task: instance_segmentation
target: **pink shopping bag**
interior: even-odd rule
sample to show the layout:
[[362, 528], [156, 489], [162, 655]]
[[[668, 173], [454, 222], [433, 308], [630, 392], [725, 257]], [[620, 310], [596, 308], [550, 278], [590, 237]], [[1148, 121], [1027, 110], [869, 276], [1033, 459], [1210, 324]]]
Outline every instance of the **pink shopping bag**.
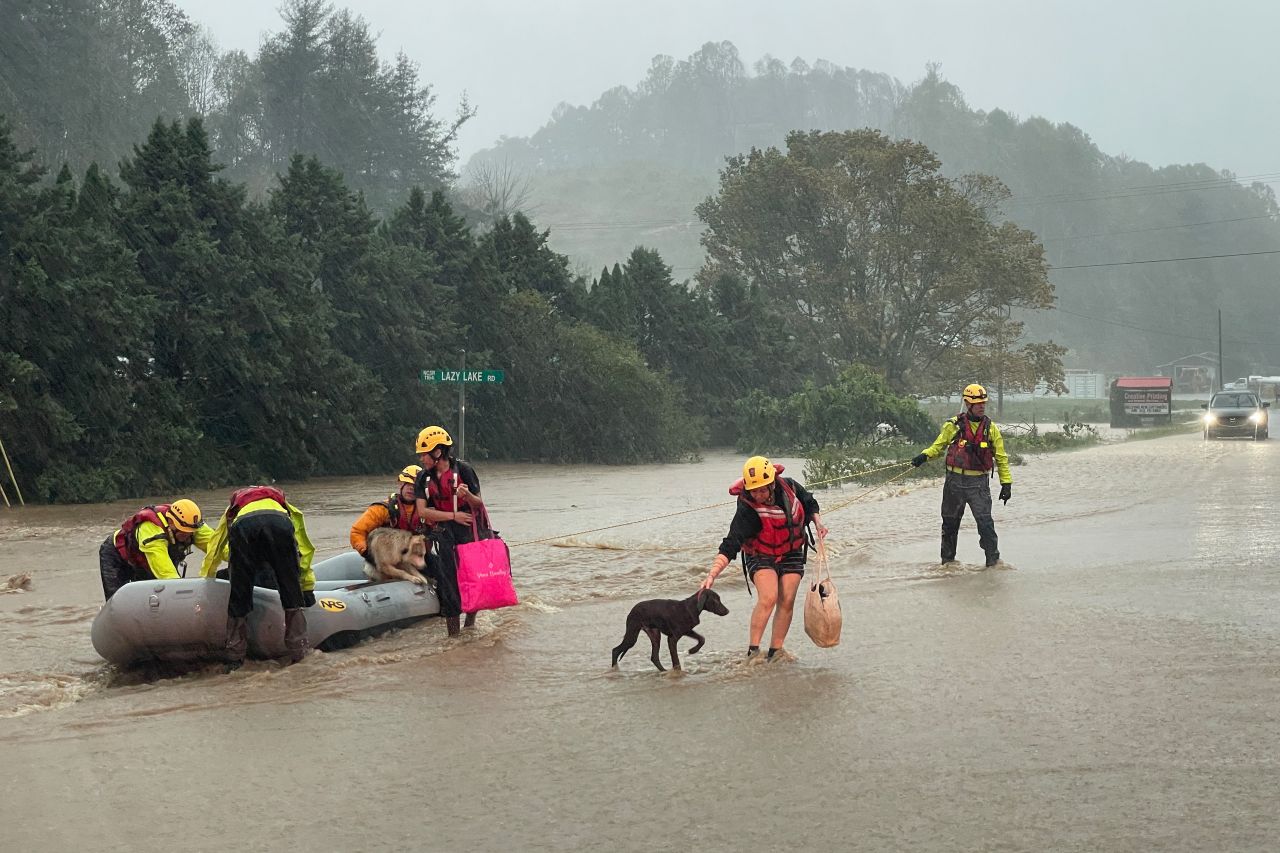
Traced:
[[487, 512], [481, 510], [483, 529], [477, 528], [473, 515], [473, 533], [475, 541], [456, 546], [457, 564], [457, 575], [462, 611], [468, 613], [517, 605], [518, 599], [512, 581], [509, 553], [506, 543], [489, 527]]

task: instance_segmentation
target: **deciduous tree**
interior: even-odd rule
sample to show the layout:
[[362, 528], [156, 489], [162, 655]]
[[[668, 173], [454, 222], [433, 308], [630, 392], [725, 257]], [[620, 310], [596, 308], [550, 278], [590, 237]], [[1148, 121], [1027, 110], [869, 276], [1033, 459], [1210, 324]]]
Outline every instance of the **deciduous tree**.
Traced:
[[[984, 320], [1006, 309], [1031, 310], [1050, 308], [1054, 299], [1041, 246], [1033, 235], [1012, 225], [993, 222], [987, 213], [1005, 191], [994, 179], [955, 182], [942, 175], [940, 161], [926, 146], [907, 140], [892, 140], [873, 129], [864, 131], [791, 133], [786, 152], [771, 148], [732, 158], [721, 173], [720, 192], [696, 208], [707, 228], [702, 239], [709, 258], [700, 275], [704, 282], [726, 272], [747, 280], [778, 312], [786, 329], [824, 356], [827, 378], [845, 364], [862, 363], [880, 370], [894, 388], [931, 392], [955, 386], [957, 364], [984, 341]], [[1016, 359], [1016, 352], [1005, 351], [1006, 360]]]

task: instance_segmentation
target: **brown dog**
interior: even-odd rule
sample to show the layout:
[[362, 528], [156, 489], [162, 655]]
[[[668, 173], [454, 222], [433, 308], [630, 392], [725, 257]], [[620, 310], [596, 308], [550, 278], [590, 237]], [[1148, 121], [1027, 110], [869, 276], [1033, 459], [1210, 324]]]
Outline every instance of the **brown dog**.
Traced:
[[426, 537], [396, 528], [383, 527], [373, 530], [368, 536], [364, 570], [367, 577], [374, 581], [395, 580], [406, 580], [419, 585], [427, 584], [427, 579], [424, 575], [428, 547]]
[[659, 671], [665, 671], [659, 660], [660, 637], [666, 634], [673, 669], [681, 669], [677, 651], [677, 640], [686, 636], [691, 637], [698, 642], [686, 652], [693, 655], [703, 647], [705, 639], [693, 629], [699, 623], [701, 614], [706, 611], [723, 616], [729, 612], [714, 590], [706, 588], [683, 600], [668, 600], [658, 599], [643, 601], [634, 606], [627, 617], [625, 635], [621, 643], [612, 649], [612, 666], [616, 667], [619, 661], [636, 642], [642, 630], [652, 642], [651, 660]]

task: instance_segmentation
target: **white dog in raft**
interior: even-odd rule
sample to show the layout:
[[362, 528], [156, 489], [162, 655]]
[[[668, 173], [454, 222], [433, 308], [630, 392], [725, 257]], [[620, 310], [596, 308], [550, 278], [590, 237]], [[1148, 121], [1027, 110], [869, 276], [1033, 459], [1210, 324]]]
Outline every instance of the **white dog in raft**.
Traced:
[[406, 580], [419, 585], [427, 584], [428, 580], [423, 573], [426, 568], [428, 546], [426, 537], [396, 528], [381, 527], [370, 532], [367, 541], [365, 573], [373, 581], [396, 580]]

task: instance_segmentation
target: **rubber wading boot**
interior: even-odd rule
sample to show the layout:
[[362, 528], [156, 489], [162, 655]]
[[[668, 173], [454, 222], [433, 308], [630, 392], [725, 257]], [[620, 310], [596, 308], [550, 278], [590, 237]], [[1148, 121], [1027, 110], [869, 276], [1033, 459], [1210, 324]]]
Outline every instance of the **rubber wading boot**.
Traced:
[[955, 561], [960, 523], [960, 519], [943, 519], [942, 526], [941, 549], [941, 563], [946, 564]]
[[448, 616], [446, 618], [447, 634], [451, 637], [460, 635], [460, 616]]
[[466, 613], [463, 623], [463, 628], [474, 628], [476, 621], [476, 612]]
[[248, 649], [248, 631], [247, 618], [228, 616], [225, 649], [225, 660], [227, 672], [233, 671], [243, 665]]
[[986, 567], [992, 567], [1001, 559], [998, 547], [998, 539], [995, 529], [994, 520], [986, 519], [977, 522], [980, 544], [986, 556]]
[[284, 644], [294, 664], [303, 659], [309, 650], [309, 640], [307, 634], [307, 624], [305, 612], [301, 608], [285, 609], [285, 625]]

